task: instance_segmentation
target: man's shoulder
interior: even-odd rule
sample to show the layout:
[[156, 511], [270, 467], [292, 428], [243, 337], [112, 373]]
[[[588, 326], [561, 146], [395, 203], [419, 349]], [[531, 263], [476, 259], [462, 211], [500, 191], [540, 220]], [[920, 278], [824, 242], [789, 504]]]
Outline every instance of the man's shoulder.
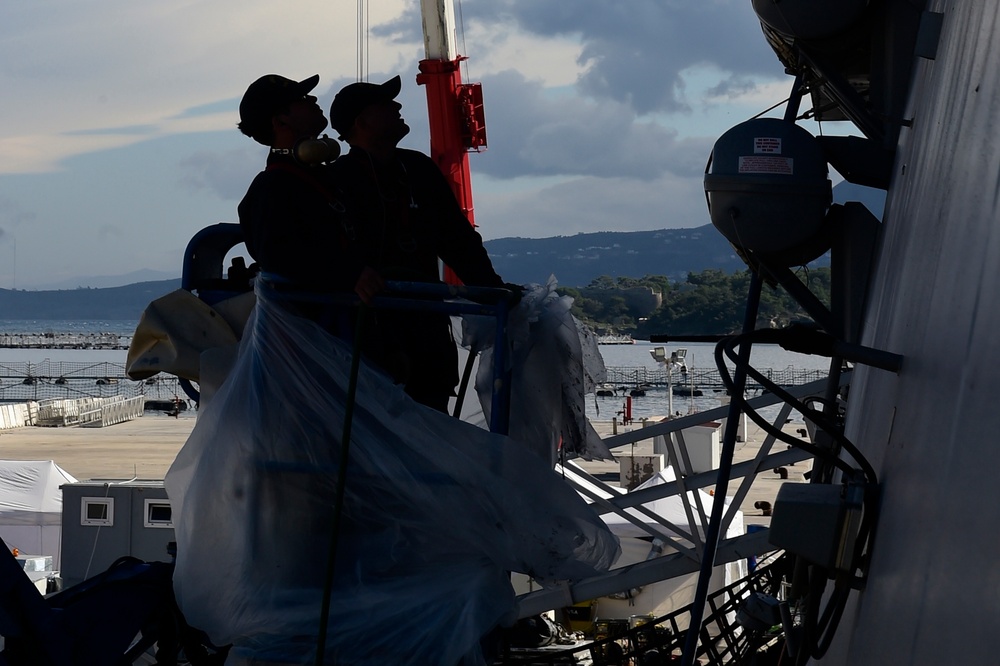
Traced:
[[412, 164], [422, 166], [430, 165], [437, 167], [432, 159], [422, 152], [416, 150], [401, 148], [396, 148], [396, 154], [398, 159], [403, 163], [407, 165]]
[[324, 187], [329, 187], [334, 179], [331, 171], [324, 164], [324, 168], [311, 167], [306, 174], [299, 173], [294, 166], [285, 167], [272, 165], [256, 175], [240, 203], [240, 207], [259, 205], [269, 201], [282, 200], [301, 202], [309, 201], [320, 196]]
[[361, 154], [355, 151], [343, 154], [326, 167], [330, 170], [330, 174], [339, 180], [356, 178], [360, 175], [364, 162], [362, 161]]
[[267, 182], [269, 179], [265, 170], [257, 173], [250, 183], [244, 196], [242, 202], [248, 202], [259, 196], [261, 192], [267, 188]]
[[282, 168], [269, 165], [255, 176], [249, 187], [250, 192], [258, 189], [265, 188], [277, 183], [285, 183], [294, 177], [290, 171]]
[[423, 188], [440, 188], [445, 186], [445, 180], [440, 168], [434, 160], [424, 153], [414, 150], [397, 148], [396, 156], [413, 183], [417, 186]]
[[281, 189], [294, 188], [301, 189], [309, 187], [311, 183], [316, 182], [326, 183], [334, 175], [333, 165], [327, 164], [307, 167], [289, 163], [277, 162], [268, 165], [266, 169], [258, 174], [251, 183], [249, 191], [265, 191], [277, 188]]
[[335, 160], [328, 164], [334, 168], [341, 168], [346, 165], [354, 165], [362, 163], [362, 159], [365, 154], [357, 149], [351, 149], [347, 152], [342, 154]]

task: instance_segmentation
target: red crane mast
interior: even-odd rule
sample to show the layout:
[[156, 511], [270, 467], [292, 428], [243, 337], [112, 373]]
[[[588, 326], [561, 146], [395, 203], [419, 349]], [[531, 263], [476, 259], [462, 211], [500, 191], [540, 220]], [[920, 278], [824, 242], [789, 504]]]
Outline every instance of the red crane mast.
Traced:
[[[471, 224], [475, 226], [471, 176], [468, 153], [484, 150], [487, 144], [481, 83], [462, 83], [460, 64], [466, 57], [457, 55], [454, 33], [454, 11], [453, 0], [421, 0], [426, 58], [419, 63], [418, 84], [426, 86], [430, 132], [430, 154], [450, 184], [463, 211]], [[446, 269], [446, 281], [454, 283], [459, 281], [450, 271]]]

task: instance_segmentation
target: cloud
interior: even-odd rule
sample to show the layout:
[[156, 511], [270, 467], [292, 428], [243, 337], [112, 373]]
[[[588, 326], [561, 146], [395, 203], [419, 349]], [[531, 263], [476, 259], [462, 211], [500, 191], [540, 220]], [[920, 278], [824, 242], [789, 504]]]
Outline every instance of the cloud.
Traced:
[[106, 241], [112, 239], [122, 238], [126, 235], [122, 229], [118, 225], [110, 224], [103, 224], [98, 229], [98, 236], [101, 240]]
[[147, 136], [151, 134], [156, 130], [156, 126], [152, 125], [132, 125], [134, 126], [116, 127], [109, 127], [95, 128], [72, 130], [65, 132], [63, 136], [88, 136], [111, 135], [128, 135]]
[[[49, 0], [6, 7], [0, 27], [0, 87], [5, 91], [4, 122], [0, 131], [0, 169], [11, 173], [7, 148], [44, 141], [47, 155], [28, 160], [30, 171], [54, 170], [61, 160], [84, 151], [122, 146], [121, 134], [113, 128], [148, 127], [155, 136], [206, 126], [181, 122], [196, 116], [210, 116], [216, 130], [236, 124], [236, 103], [250, 82], [264, 73], [275, 72], [304, 77], [319, 72], [325, 80], [354, 70], [354, 6], [311, 0], [296, 1], [296, 12], [289, 11], [285, 4], [252, 0], [215, 0], [211, 2], [136, 3], [129, 0], [105, 0], [99, 3], [70, 0]], [[62, 144], [44, 138], [83, 132], [104, 133], [106, 140], [85, 146], [69, 141]], [[388, 20], [403, 4], [404, 0], [389, 0], [370, 9], [373, 23]], [[375, 40], [371, 46], [378, 62], [397, 55]]]
[[208, 116], [212, 116], [222, 114], [232, 116], [234, 111], [239, 105], [240, 97], [220, 100], [216, 100], [185, 109], [179, 113], [173, 118], [186, 118]]
[[536, 238], [606, 230], [632, 231], [671, 228], [689, 228], [707, 224], [709, 220], [700, 178], [683, 178], [668, 173], [649, 181], [638, 181], [633, 179], [584, 177], [520, 191], [477, 194], [476, 221], [484, 238], [519, 237]]
[[519, 73], [511, 71], [484, 78], [487, 101], [487, 130], [491, 148], [476, 163], [476, 169], [503, 179], [529, 175], [585, 175], [605, 177], [628, 177], [647, 181], [668, 173], [691, 176], [702, 169], [711, 146], [707, 139], [681, 139], [675, 131], [656, 122], [639, 120], [628, 106], [614, 101], [579, 101], [564, 95], [550, 94], [537, 82], [528, 81]]
[[546, 37], [576, 38], [582, 46], [578, 60], [582, 70], [577, 81], [578, 90], [588, 97], [619, 100], [641, 115], [657, 112], [691, 111], [691, 100], [687, 99], [682, 71], [693, 66], [712, 64], [724, 73], [720, 85], [752, 85], [752, 76], [775, 76], [776, 60], [760, 34], [760, 27], [748, 0], [633, 0], [618, 3], [599, 0], [577, 0], [572, 3], [534, 0], [471, 0], [463, 4], [466, 21], [486, 25], [514, 23], [520, 31]]
[[35, 212], [26, 210], [17, 202], [11, 199], [0, 197], [0, 221], [8, 231], [16, 231], [18, 227], [27, 223], [34, 221], [37, 217]]
[[179, 164], [182, 174], [178, 184], [191, 191], [206, 190], [225, 200], [239, 201], [245, 193], [253, 177], [263, 166], [260, 159], [260, 150], [249, 147], [224, 151], [198, 151], [181, 160]]
[[[328, 109], [333, 91], [358, 76], [355, 4], [301, 0], [290, 13], [287, 4], [250, 0], [179, 1], [173, 2], [46, 0], [40, 3], [8, 3], [0, 29], [0, 86], [5, 92], [0, 146], [0, 241], [16, 238], [21, 278], [41, 283], [60, 277], [103, 273], [111, 263], [123, 273], [143, 267], [178, 270], [186, 243], [200, 227], [236, 219], [236, 204], [264, 162], [267, 152], [235, 131], [239, 100], [249, 83], [267, 72], [300, 78], [320, 73], [320, 103]], [[713, 140], [725, 129], [787, 95], [788, 82], [773, 86], [782, 69], [763, 39], [748, 0], [631, 0], [621, 3], [542, 0], [462, 0], [459, 51], [471, 58], [462, 67], [467, 81], [484, 81], [489, 150], [473, 158], [477, 219], [487, 236], [573, 234], [583, 231], [697, 226], [707, 222], [700, 176]], [[363, 43], [363, 72], [374, 82], [402, 73], [404, 114], [413, 129], [404, 146], [428, 151], [425, 90], [413, 82], [424, 48], [417, 0], [386, 0], [369, 6], [370, 36]]]

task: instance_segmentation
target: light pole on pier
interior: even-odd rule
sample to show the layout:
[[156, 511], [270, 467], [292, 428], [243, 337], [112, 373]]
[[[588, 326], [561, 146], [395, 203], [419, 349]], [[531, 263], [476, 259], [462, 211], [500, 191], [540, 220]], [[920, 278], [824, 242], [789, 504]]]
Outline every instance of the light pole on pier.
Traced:
[[654, 360], [666, 366], [668, 382], [668, 418], [674, 418], [672, 380], [672, 372], [675, 366], [682, 369], [686, 369], [684, 362], [687, 352], [686, 348], [681, 348], [671, 353], [668, 358], [664, 347], [656, 347], [649, 351]]

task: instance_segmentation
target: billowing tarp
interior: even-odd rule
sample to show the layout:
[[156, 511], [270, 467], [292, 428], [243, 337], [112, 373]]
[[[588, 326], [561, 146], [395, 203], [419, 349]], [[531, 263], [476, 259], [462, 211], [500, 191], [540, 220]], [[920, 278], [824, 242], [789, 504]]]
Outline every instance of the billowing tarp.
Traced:
[[[606, 381], [606, 370], [593, 333], [570, 313], [573, 298], [556, 293], [557, 280], [551, 276], [545, 285], [528, 285], [519, 306], [510, 313], [508, 331], [511, 349], [508, 355], [508, 366], [512, 371], [510, 436], [529, 444], [536, 453], [552, 466], [559, 457], [610, 460], [614, 458], [584, 414], [586, 394], [594, 392], [596, 385]], [[488, 420], [493, 387], [492, 366], [495, 320], [484, 317], [466, 317], [463, 344], [481, 355], [475, 386]]]
[[[514, 616], [514, 598], [507, 571], [521, 571], [549, 583], [588, 576], [609, 567], [619, 552], [617, 540], [593, 511], [540, 459], [519, 442], [486, 431], [417, 404], [379, 372], [362, 363], [358, 378], [328, 628], [327, 659], [336, 664], [482, 664], [480, 637]], [[220, 644], [233, 642], [242, 653], [294, 663], [312, 663], [318, 631], [348, 394], [351, 349], [309, 321], [288, 314], [263, 284], [257, 284], [257, 308], [248, 323], [233, 372], [199, 416], [197, 425], [166, 476], [178, 544], [175, 591], [185, 618]]]
[[52, 555], [54, 566], [58, 569], [60, 561], [62, 511], [62, 494], [61, 485], [76, 482], [75, 478], [52, 461], [27, 461], [1, 460], [0, 465], [0, 536], [9, 548], [17, 548], [24, 555]]
[[205, 350], [237, 344], [254, 302], [253, 294], [245, 293], [210, 306], [188, 291], [179, 289], [151, 302], [142, 315], [131, 342], [126, 363], [127, 373], [131, 379], [142, 380], [163, 371], [197, 382], [200, 374], [199, 362], [200, 354]]

